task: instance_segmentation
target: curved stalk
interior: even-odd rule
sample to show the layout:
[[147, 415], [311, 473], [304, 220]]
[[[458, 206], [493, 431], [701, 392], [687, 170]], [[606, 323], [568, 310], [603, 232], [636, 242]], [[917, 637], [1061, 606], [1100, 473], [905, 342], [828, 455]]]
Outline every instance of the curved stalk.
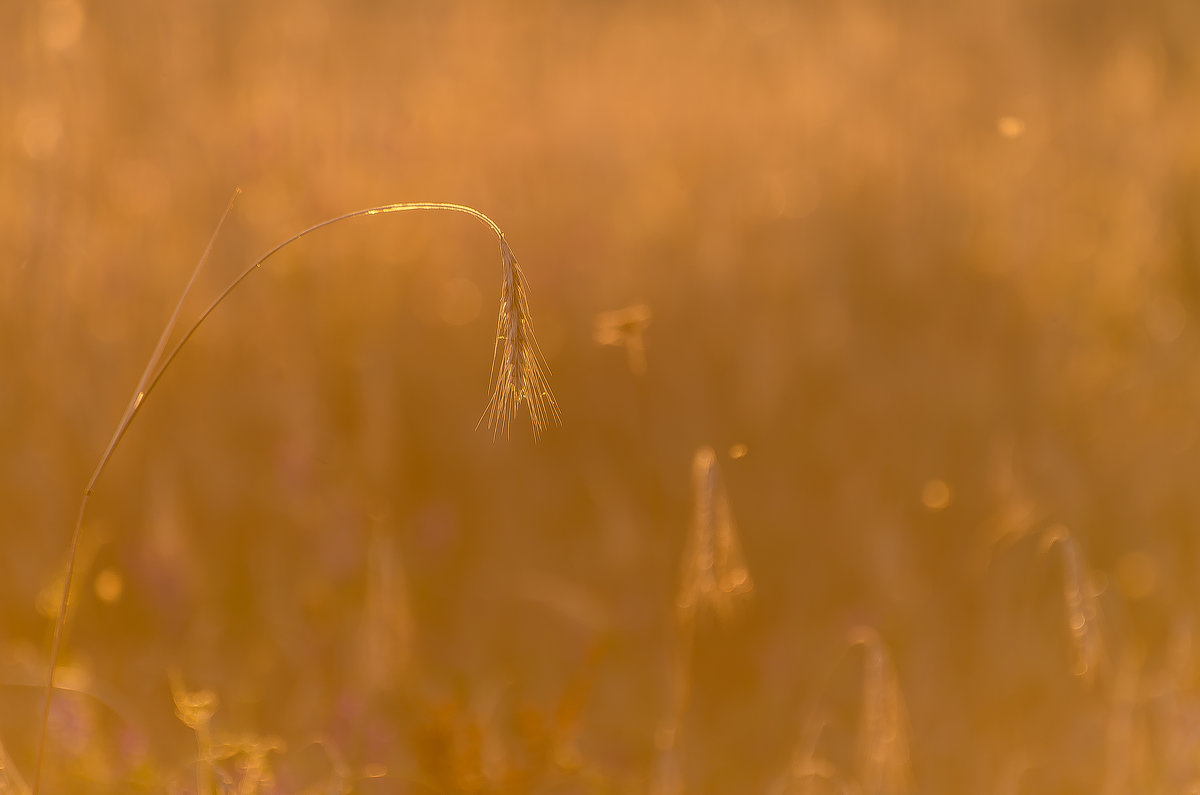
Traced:
[[[419, 210], [456, 212], [470, 215], [489, 227], [499, 239], [504, 272], [496, 345], [493, 357], [494, 384], [486, 413], [489, 427], [508, 427], [521, 402], [527, 402], [536, 436], [550, 421], [559, 422], [559, 411], [544, 376], [545, 363], [533, 337], [523, 276], [500, 227], [485, 214], [469, 206], [442, 202], [413, 202], [395, 203], [354, 211], [317, 223], [295, 234], [268, 251], [235, 277], [185, 331], [177, 343], [164, 355], [183, 304], [211, 252], [216, 239], [241, 190], [237, 189], [222, 215], [157, 344], [124, 413], [84, 489], [72, 536], [61, 600], [53, 632], [32, 791], [32, 795], [38, 795], [46, 747], [48, 724], [55, 688], [54, 679], [65, 627], [70, 593], [87, 505], [98, 481], [131, 424], [178, 354], [213, 311], [250, 275], [281, 250], [313, 232], [336, 223], [358, 217]], [[498, 369], [494, 364], [504, 342]]]

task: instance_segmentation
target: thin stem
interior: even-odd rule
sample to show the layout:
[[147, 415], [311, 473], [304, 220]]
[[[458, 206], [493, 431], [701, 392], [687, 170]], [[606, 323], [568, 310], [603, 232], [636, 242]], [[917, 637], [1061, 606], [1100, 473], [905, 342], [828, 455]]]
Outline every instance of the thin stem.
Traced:
[[172, 350], [163, 360], [155, 375], [149, 380], [143, 391], [142, 402], [154, 388], [184, 346], [207, 318], [241, 283], [270, 258], [294, 242], [320, 229], [338, 222], [362, 216], [379, 215], [412, 210], [435, 210], [459, 212], [475, 217], [494, 231], [500, 240], [504, 239], [503, 232], [496, 223], [483, 213], [465, 205], [436, 202], [415, 202], [411, 203], [397, 203], [355, 211], [329, 219], [309, 227], [295, 234], [273, 248], [249, 266], [227, 286], [188, 329]]
[[84, 490], [72, 536], [60, 604], [55, 623], [47, 674], [47, 682], [34, 772], [33, 795], [38, 794], [46, 746], [47, 731], [54, 690], [54, 678], [66, 621], [70, 594], [86, 510], [95, 485], [129, 426], [143, 404], [149, 388], [150, 376], [162, 355], [185, 300], [210, 254], [220, 231], [229, 215], [240, 192], [240, 188], [235, 190], [166, 325], [139, 381], [132, 398], [107, 447], [103, 453]]
[[504, 236], [500, 227], [485, 214], [469, 206], [442, 202], [418, 202], [396, 203], [355, 211], [326, 220], [300, 231], [268, 251], [232, 280], [188, 328], [172, 349], [164, 356], [168, 340], [175, 327], [183, 304], [208, 258], [218, 235], [240, 192], [237, 188], [220, 219], [176, 306], [136, 387], [133, 396], [108, 445], [99, 460], [84, 490], [72, 536], [61, 601], [55, 624], [47, 674], [47, 682], [34, 775], [32, 795], [38, 795], [45, 753], [49, 718], [55, 686], [54, 678], [66, 622], [69, 599], [86, 510], [96, 484], [131, 424], [167, 370], [193, 335], [213, 311], [252, 273], [277, 253], [294, 242], [324, 227], [357, 217], [418, 210], [452, 211], [470, 215], [489, 227], [503, 244]]
[[678, 795], [684, 791], [684, 742], [681, 736], [690, 698], [695, 627], [695, 607], [689, 607], [678, 611], [676, 646], [672, 663], [672, 674], [670, 711], [660, 726], [657, 739], [657, 769], [651, 791], [654, 795]]

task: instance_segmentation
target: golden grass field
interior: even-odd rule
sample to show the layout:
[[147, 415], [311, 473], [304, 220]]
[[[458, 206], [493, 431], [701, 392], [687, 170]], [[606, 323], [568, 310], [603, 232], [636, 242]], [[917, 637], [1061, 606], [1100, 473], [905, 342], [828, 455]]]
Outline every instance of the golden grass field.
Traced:
[[343, 221], [295, 242], [250, 276], [195, 334], [142, 408], [97, 484], [84, 522], [39, 791], [47, 793], [861, 793], [1200, 793], [1200, 490], [1200, 7], [1190, 0], [906, 3], [881, 0], [704, 2], [206, 2], [32, 0], [0, 4], [0, 794], [32, 792], [52, 630], [80, 497], [234, 188], [242, 191], [181, 314], [181, 332], [235, 275], [288, 236], [332, 216], [395, 201], [469, 204], [496, 220], [519, 260], [561, 421], [534, 438], [524, 404], [508, 434], [485, 427], [503, 265], [492, 232], [461, 213], [404, 213]]

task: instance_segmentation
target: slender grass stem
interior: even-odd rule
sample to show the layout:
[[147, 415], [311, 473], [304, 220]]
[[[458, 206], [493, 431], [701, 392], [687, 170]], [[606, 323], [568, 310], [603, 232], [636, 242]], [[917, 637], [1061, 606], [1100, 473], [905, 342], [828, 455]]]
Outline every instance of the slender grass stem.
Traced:
[[54, 679], [66, 621], [69, 599], [86, 511], [95, 486], [124, 435], [143, 404], [148, 393], [161, 376], [161, 369], [152, 377], [178, 319], [183, 304], [211, 252], [216, 240], [240, 192], [237, 188], [227, 205], [162, 333], [121, 420], [88, 481], [83, 493], [72, 535], [59, 610], [56, 617], [47, 672], [47, 682], [34, 771], [32, 794], [38, 795], [46, 747], [47, 732], [54, 691]]

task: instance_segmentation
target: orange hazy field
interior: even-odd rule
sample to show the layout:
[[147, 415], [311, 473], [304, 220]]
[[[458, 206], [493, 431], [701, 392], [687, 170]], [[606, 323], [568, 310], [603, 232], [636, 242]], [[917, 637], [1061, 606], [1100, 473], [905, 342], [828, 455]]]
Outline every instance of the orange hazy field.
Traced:
[[1200, 7], [1192, 0], [902, 3], [885, 0], [350, 2], [0, 1], [0, 794], [33, 792], [52, 634], [80, 498], [235, 187], [242, 191], [182, 309], [178, 338], [236, 274], [295, 232], [342, 213], [398, 201], [469, 204], [496, 220], [519, 260], [560, 421], [534, 438], [525, 401], [507, 434], [486, 427], [503, 265], [493, 233], [462, 213], [410, 212], [340, 221], [288, 246], [240, 285], [192, 337], [146, 401], [97, 482], [82, 527], [39, 788], [44, 793], [856, 793], [863, 795], [1200, 792], [1200, 147]]

